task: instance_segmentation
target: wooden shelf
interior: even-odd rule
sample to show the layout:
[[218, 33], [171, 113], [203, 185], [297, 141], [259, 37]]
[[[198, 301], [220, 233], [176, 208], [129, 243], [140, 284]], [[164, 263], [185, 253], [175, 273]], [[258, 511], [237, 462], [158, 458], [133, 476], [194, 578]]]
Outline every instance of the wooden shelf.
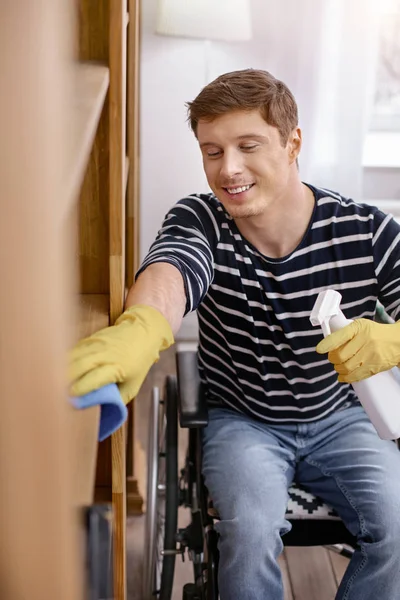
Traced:
[[109, 68], [100, 64], [82, 63], [74, 68], [74, 95], [75, 101], [71, 115], [73, 120], [72, 126], [75, 136], [72, 145], [72, 154], [69, 171], [67, 175], [68, 186], [67, 203], [74, 202], [78, 194], [92, 148], [93, 142], [109, 85]]
[[99, 330], [109, 325], [109, 298], [108, 294], [81, 294], [79, 297], [78, 339], [86, 337]]

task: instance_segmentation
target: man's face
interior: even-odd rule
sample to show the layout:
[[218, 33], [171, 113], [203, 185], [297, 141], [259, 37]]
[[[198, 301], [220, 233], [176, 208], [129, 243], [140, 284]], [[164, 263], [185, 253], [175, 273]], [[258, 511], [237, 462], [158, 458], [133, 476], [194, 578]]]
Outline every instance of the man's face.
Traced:
[[197, 135], [203, 158], [204, 169], [210, 188], [233, 218], [247, 218], [261, 215], [286, 192], [292, 170], [301, 146], [301, 132], [297, 127], [289, 137], [287, 145], [283, 147], [278, 129], [266, 123], [257, 109], [253, 111], [233, 111], [208, 122], [200, 119], [197, 129]]

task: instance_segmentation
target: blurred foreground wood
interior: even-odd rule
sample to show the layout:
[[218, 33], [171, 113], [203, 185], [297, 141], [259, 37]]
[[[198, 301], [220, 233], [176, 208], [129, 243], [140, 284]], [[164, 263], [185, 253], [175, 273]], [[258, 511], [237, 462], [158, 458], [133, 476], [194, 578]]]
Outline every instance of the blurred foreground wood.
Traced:
[[[83, 519], [84, 509], [96, 502], [112, 503], [114, 600], [126, 600], [126, 527], [127, 425], [98, 445], [99, 407], [81, 411], [73, 409], [67, 394], [66, 356], [73, 343], [114, 322], [123, 309], [126, 286], [131, 283], [138, 258], [138, 57], [139, 2], [135, 0], [18, 0], [0, 3], [0, 298], [0, 600], [86, 600], [89, 596], [85, 558], [86, 531]], [[133, 455], [134, 440], [130, 434], [128, 470], [131, 495], [137, 506], [143, 503], [137, 491]], [[130, 433], [134, 430], [134, 409], [130, 408]], [[132, 108], [127, 112], [127, 88]]]
[[72, 410], [67, 400], [65, 385], [65, 357], [72, 333], [72, 270], [65, 253], [69, 226], [63, 217], [68, 202], [66, 176], [72, 143], [71, 128], [72, 84], [71, 76], [72, 56], [70, 3], [66, 0], [39, 1], [21, 0], [15, 2], [7, 1], [0, 3], [0, 118], [2, 134], [0, 140], [0, 437], [0, 594], [1, 600], [83, 600], [84, 563], [78, 528], [78, 517], [74, 495], [73, 465], [75, 461], [72, 431]]

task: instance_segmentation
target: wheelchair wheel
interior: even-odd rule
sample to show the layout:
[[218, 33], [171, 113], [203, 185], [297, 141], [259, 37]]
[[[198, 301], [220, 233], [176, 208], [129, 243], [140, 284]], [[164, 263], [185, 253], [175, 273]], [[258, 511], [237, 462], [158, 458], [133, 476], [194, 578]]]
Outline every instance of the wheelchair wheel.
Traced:
[[170, 600], [172, 593], [175, 566], [178, 502], [177, 431], [177, 386], [175, 377], [168, 377], [166, 383], [164, 391], [164, 400], [160, 400], [158, 388], [153, 388], [151, 411], [149, 425], [148, 461], [147, 510], [146, 514], [144, 571], [143, 582], [143, 600]]

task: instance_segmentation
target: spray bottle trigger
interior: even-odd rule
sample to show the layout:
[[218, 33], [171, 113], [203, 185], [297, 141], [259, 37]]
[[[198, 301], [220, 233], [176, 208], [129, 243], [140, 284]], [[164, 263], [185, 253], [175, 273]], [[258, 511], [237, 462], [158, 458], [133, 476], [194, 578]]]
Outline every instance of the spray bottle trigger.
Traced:
[[329, 320], [324, 320], [323, 322], [322, 320], [321, 326], [324, 337], [325, 337], [331, 334], [330, 323], [329, 325]]

